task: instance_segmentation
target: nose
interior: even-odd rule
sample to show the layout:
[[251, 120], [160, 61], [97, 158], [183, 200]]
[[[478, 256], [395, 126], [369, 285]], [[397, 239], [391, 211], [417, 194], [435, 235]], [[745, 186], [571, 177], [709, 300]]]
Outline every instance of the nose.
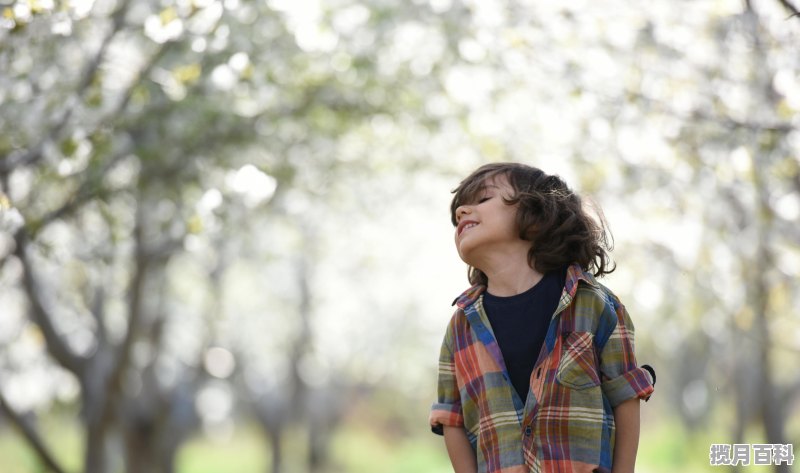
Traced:
[[465, 205], [460, 205], [462, 206], [457, 207], [455, 214], [456, 214], [456, 221], [459, 222], [463, 216], [464, 215], [468, 214], [470, 211], [469, 206]]

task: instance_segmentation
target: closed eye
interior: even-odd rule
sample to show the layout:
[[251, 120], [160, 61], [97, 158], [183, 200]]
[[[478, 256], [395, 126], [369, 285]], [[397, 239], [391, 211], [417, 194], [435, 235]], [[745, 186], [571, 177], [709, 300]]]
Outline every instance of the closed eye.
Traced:
[[491, 199], [491, 196], [487, 196], [482, 198], [478, 201], [478, 203], [482, 203]]

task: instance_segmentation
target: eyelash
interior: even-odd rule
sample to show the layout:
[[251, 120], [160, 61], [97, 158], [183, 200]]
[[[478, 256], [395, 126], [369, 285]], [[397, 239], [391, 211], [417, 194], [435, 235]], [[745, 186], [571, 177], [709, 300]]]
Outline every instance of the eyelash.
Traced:
[[487, 196], [488, 197], [484, 197], [479, 200], [478, 203], [482, 203], [491, 199], [491, 197]]

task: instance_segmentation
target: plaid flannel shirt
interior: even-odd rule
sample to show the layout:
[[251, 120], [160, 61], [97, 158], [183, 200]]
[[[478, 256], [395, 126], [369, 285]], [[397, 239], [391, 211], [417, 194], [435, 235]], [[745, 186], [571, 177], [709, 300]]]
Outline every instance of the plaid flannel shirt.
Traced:
[[559, 304], [551, 320], [544, 344], [532, 372], [528, 398], [523, 402], [511, 384], [501, 353], [482, 304], [484, 286], [473, 286], [456, 299], [457, 309], [450, 321], [440, 352], [437, 402], [433, 404], [429, 420], [434, 433], [442, 434], [444, 426], [462, 426], [477, 456], [478, 471], [483, 473], [576, 472], [610, 472], [615, 432], [613, 408], [628, 399], [638, 398], [647, 400], [653, 391], [653, 379], [647, 370], [637, 366], [634, 354], [634, 328], [627, 311], [614, 294], [574, 263], [569, 267]]

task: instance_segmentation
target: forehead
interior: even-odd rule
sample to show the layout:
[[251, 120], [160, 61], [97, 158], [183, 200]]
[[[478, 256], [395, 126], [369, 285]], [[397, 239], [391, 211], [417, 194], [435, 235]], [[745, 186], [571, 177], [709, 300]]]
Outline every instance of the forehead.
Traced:
[[479, 194], [489, 191], [498, 191], [505, 194], [508, 193], [513, 193], [513, 189], [506, 174], [494, 174], [496, 175], [491, 175], [475, 183], [470, 189], [466, 189], [467, 191], [465, 197], [475, 197]]
[[497, 191], [506, 194], [513, 194], [513, 189], [508, 180], [506, 174], [493, 174], [473, 181], [467, 184], [459, 193], [457, 197], [458, 204], [468, 203], [478, 199], [485, 192]]

